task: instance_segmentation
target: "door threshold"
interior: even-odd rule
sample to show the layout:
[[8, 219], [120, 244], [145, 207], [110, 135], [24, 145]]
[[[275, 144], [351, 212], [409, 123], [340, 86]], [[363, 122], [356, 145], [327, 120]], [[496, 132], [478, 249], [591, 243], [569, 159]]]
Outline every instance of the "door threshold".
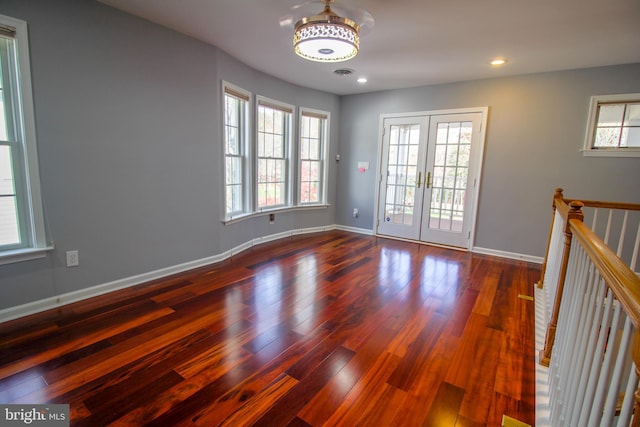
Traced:
[[375, 235], [376, 237], [385, 238], [407, 242], [411, 243], [415, 243], [423, 245], [436, 247], [464, 252], [468, 252], [471, 250], [468, 248], [466, 248], [441, 244], [433, 242], [429, 242], [401, 237], [376, 233]]

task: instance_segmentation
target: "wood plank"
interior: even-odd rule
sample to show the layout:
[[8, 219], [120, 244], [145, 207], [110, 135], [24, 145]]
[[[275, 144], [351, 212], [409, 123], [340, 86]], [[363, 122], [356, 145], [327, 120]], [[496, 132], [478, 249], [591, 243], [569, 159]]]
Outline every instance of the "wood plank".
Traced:
[[433, 404], [424, 422], [423, 426], [439, 426], [446, 427], [448, 426], [455, 427], [458, 416], [458, 412], [465, 394], [465, 390], [450, 384], [446, 382], [442, 382], [439, 387]]
[[72, 304], [56, 310], [0, 324], [0, 403], [70, 403], [71, 425], [174, 426], [243, 425], [317, 426], [322, 425], [413, 425], [498, 426], [503, 413], [532, 425], [535, 421], [534, 310], [532, 302], [518, 298], [518, 294], [531, 294], [540, 272], [538, 265], [340, 231], [331, 231], [284, 239], [259, 245], [221, 262]]
[[296, 415], [331, 378], [338, 374], [353, 356], [353, 352], [343, 347], [339, 347], [333, 352], [308, 376], [297, 384], [287, 393], [268, 411], [253, 424], [256, 426], [262, 426], [285, 425], [292, 421]]

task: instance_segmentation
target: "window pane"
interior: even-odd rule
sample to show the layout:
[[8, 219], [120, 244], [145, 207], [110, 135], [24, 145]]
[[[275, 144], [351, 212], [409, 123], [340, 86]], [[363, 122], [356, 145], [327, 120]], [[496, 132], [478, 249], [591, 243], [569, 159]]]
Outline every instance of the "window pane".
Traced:
[[315, 160], [319, 160], [320, 158], [320, 141], [317, 139], [311, 139], [309, 142], [310, 147], [309, 150], [309, 158]]
[[[8, 141], [8, 135], [6, 123], [6, 115], [4, 101], [4, 90], [0, 87], [0, 140], [4, 141]], [[2, 80], [0, 77], [0, 85], [2, 84]]]
[[0, 246], [19, 244], [20, 240], [17, 215], [16, 197], [0, 197]]
[[257, 141], [258, 149], [258, 157], [264, 157], [265, 155], [265, 134], [263, 133], [258, 133], [258, 143]]
[[640, 147], [640, 127], [625, 127], [622, 132], [620, 144], [621, 147]]
[[226, 149], [226, 153], [236, 155], [240, 153], [239, 147], [238, 134], [238, 129], [231, 127], [226, 127], [226, 142], [227, 140]]
[[321, 121], [323, 119], [317, 118], [309, 118], [309, 126], [310, 124], [309, 135], [311, 136], [318, 137], [320, 133], [320, 129]]
[[640, 103], [636, 103], [634, 104], [628, 104], [626, 111], [625, 117], [624, 126], [640, 126]]
[[226, 162], [226, 184], [242, 184], [242, 176], [241, 157], [227, 157]]
[[598, 127], [605, 126], [615, 126], [619, 127], [622, 123], [624, 111], [624, 104], [616, 104], [612, 105], [601, 105], [599, 109], [598, 119], [597, 123]]
[[11, 155], [10, 147], [6, 146], [0, 146], [0, 246], [8, 245], [12, 245], [20, 243], [17, 206], [16, 204], [17, 200], [15, 192], [14, 182], [10, 155]]
[[620, 136], [621, 128], [617, 127], [611, 128], [597, 128], [594, 143], [594, 147], [617, 147]]
[[225, 95], [225, 99], [226, 103], [225, 108], [225, 115], [226, 119], [225, 122], [227, 125], [237, 127], [238, 125], [238, 104], [239, 100], [229, 95]]
[[284, 145], [283, 136], [281, 135], [274, 135], [273, 140], [273, 156], [276, 157], [280, 158], [284, 158]]
[[265, 133], [264, 136], [264, 157], [273, 157], [274, 155], [274, 135], [269, 133]]
[[303, 159], [309, 159], [309, 139], [307, 138], [303, 138], [301, 139], [300, 150], [300, 158]]

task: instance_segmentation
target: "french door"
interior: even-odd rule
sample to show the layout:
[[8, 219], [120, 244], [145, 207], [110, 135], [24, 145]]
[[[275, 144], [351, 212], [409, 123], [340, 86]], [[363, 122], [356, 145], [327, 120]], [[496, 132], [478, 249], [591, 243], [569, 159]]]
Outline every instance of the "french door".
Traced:
[[378, 196], [377, 233], [390, 236], [456, 247], [469, 248], [477, 193], [476, 187], [481, 159], [483, 139], [481, 132], [484, 117], [482, 112], [422, 115], [385, 118], [383, 122], [382, 154]]

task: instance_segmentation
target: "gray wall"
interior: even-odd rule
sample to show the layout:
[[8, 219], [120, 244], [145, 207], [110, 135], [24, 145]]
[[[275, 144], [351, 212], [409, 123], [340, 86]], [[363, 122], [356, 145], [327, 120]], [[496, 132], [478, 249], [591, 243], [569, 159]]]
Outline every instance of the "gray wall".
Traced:
[[[616, 66], [519, 76], [381, 92], [342, 97], [341, 159], [340, 166], [336, 222], [343, 225], [372, 229], [375, 209], [375, 165], [377, 161], [379, 119], [381, 114], [485, 106], [489, 106], [489, 114], [479, 201], [475, 247], [543, 257], [546, 246], [550, 216], [551, 198], [556, 187], [563, 187], [568, 197], [640, 203], [640, 158], [604, 158], [584, 157], [580, 151], [583, 146], [590, 99], [591, 95], [640, 92], [640, 64]], [[356, 170], [357, 161], [370, 161], [372, 171], [361, 173]], [[361, 216], [354, 220], [351, 215], [353, 208], [359, 208]]]
[[[119, 11], [92, 0], [2, 0], [0, 13], [28, 22], [38, 147], [47, 232], [56, 249], [45, 259], [0, 266], [0, 309], [6, 308], [217, 255], [251, 239], [294, 229], [334, 224], [334, 208], [278, 214], [272, 226], [263, 216], [225, 227], [222, 223], [221, 79], [227, 80], [252, 92], [299, 106], [329, 111], [332, 116], [331, 143], [338, 145], [339, 97], [285, 83], [244, 66], [212, 46]], [[65, 251], [79, 249], [80, 267], [65, 268]], [[330, 162], [330, 204], [335, 206], [335, 162]]]
[[[478, 219], [476, 246], [537, 256], [544, 253], [550, 213], [550, 199], [555, 186], [565, 186], [567, 194], [588, 198], [640, 202], [640, 159], [583, 158], [581, 152], [590, 95], [640, 91], [640, 64], [478, 81], [342, 97], [294, 86], [248, 68], [216, 48], [110, 8], [92, 0], [2, 0], [0, 13], [28, 21], [39, 156], [48, 237], [55, 242], [56, 249], [44, 259], [0, 266], [0, 310], [191, 261], [218, 255], [255, 238], [297, 229], [335, 224], [372, 230], [373, 226], [379, 114], [489, 105], [490, 109]], [[339, 153], [341, 162], [330, 160], [329, 209], [280, 213], [272, 226], [264, 216], [226, 226], [221, 224], [222, 202], [220, 81], [224, 79], [255, 93], [300, 106], [331, 112], [331, 160]], [[64, 252], [79, 249], [80, 267], [64, 267]], [[357, 172], [356, 163], [369, 160], [372, 169], [363, 174]], [[361, 210], [358, 220], [350, 217], [354, 206]]]

